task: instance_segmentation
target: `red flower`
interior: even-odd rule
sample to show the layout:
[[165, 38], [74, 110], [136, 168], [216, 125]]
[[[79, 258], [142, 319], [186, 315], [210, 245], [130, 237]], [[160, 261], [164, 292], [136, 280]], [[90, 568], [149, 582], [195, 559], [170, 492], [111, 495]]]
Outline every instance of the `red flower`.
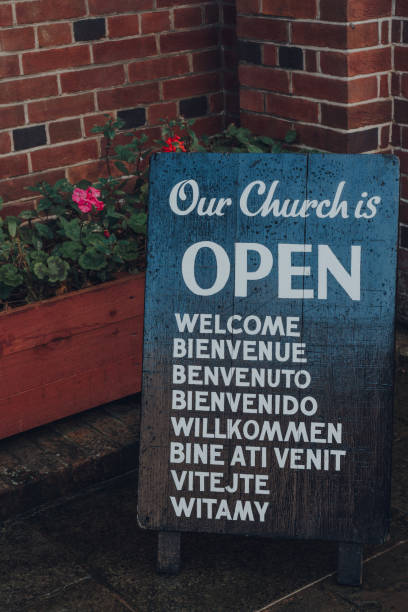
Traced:
[[179, 151], [186, 152], [185, 144], [178, 135], [173, 136], [175, 137], [169, 137], [165, 142], [167, 143], [160, 149], [164, 152], [177, 152]]
[[103, 232], [105, 237], [108, 238], [110, 237], [110, 232], [106, 229], [105, 228], [104, 232]]

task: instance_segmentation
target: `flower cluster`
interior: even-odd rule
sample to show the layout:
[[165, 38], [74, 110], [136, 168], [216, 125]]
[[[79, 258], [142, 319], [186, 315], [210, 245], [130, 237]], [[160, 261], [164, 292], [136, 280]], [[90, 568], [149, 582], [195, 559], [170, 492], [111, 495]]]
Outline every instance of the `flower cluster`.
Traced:
[[87, 213], [91, 212], [93, 206], [97, 211], [103, 210], [104, 204], [101, 200], [97, 200], [100, 195], [100, 190], [90, 187], [85, 190], [79, 188], [75, 188], [72, 195], [72, 200], [77, 203], [78, 207], [82, 212]]
[[175, 136], [167, 138], [165, 142], [166, 144], [161, 148], [162, 152], [187, 152], [186, 149], [185, 144], [178, 135], [175, 135]]

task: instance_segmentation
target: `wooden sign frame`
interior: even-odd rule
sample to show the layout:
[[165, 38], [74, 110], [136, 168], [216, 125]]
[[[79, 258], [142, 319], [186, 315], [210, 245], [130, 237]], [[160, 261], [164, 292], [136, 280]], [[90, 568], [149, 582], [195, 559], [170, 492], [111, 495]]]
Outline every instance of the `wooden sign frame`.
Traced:
[[180, 531], [196, 531], [339, 541], [339, 582], [357, 584], [361, 581], [362, 544], [382, 542], [388, 534], [391, 454], [395, 294], [398, 204], [398, 160], [393, 156], [373, 155], [283, 154], [158, 154], [151, 161], [142, 395], [142, 422], [138, 516], [140, 526], [159, 530], [159, 567], [171, 571], [178, 568]]

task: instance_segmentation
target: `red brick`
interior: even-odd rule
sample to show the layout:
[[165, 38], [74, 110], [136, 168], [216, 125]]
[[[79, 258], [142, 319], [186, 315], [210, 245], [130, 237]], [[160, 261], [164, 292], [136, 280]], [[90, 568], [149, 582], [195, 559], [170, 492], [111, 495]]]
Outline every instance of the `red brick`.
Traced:
[[260, 14], [260, 4], [261, 0], [236, 0], [236, 9], [238, 13], [243, 14]]
[[17, 76], [20, 74], [19, 61], [17, 55], [9, 55], [7, 56], [0, 56], [0, 78], [10, 77], [13, 76]]
[[0, 104], [4, 104], [15, 101], [23, 101], [35, 98], [52, 96], [58, 94], [58, 89], [56, 75], [48, 76], [33, 78], [28, 78], [7, 82], [0, 89]]
[[262, 5], [262, 14], [299, 19], [303, 18], [308, 19], [314, 19], [316, 16], [317, 10], [316, 6], [317, 4], [316, 0], [263, 0]]
[[153, 33], [166, 31], [170, 29], [170, 19], [168, 11], [157, 11], [149, 13], [143, 13], [141, 16], [141, 30], [143, 34]]
[[187, 55], [179, 55], [177, 56], [164, 57], [148, 60], [143, 60], [129, 65], [129, 82], [154, 80], [165, 77], [180, 75], [189, 72], [189, 67]]
[[390, 138], [390, 134], [391, 130], [389, 125], [387, 126], [383, 126], [380, 130], [380, 140], [379, 140], [381, 149], [382, 148], [386, 148], [391, 145]]
[[289, 75], [287, 71], [259, 66], [255, 66], [246, 64], [239, 67], [239, 72], [240, 82], [243, 86], [252, 87], [256, 89], [265, 89], [285, 93], [289, 93]]
[[134, 14], [135, 10], [140, 11], [153, 9], [154, 5], [154, 0], [131, 0], [89, 0], [89, 10], [91, 15], [101, 15], [113, 13], [125, 13], [129, 12]]
[[394, 65], [396, 70], [403, 71], [407, 71], [408, 63], [408, 46], [396, 46], [394, 52]]
[[11, 4], [4, 4], [4, 3], [0, 5], [0, 25], [1, 27], [5, 27], [13, 25], [12, 7]]
[[115, 16], [108, 18], [108, 30], [110, 38], [117, 38], [121, 37], [134, 36], [139, 34], [139, 17], [136, 13], [135, 15]]
[[380, 76], [380, 97], [387, 97], [390, 95], [389, 74], [385, 74]]
[[28, 113], [30, 122], [35, 123], [40, 123], [44, 121], [66, 117], [70, 117], [94, 111], [94, 99], [92, 93], [86, 93], [81, 95], [52, 98], [31, 103], [28, 106]]
[[335, 153], [360, 153], [375, 150], [378, 144], [378, 130], [373, 128], [357, 132], [340, 132], [316, 126], [312, 126], [299, 124], [296, 128], [299, 140], [303, 145]]
[[356, 106], [341, 107], [337, 106], [322, 104], [322, 123], [331, 127], [346, 129], [354, 129], [371, 125], [386, 123], [392, 119], [392, 103], [390, 99], [385, 101], [379, 101], [371, 103], [360, 104]]
[[395, 13], [396, 16], [401, 16], [408, 17], [408, 0], [396, 0], [396, 4]]
[[219, 49], [212, 50], [200, 52], [193, 54], [193, 72], [210, 71], [221, 67], [221, 63]]
[[395, 96], [399, 96], [401, 93], [401, 79], [402, 75], [397, 73], [393, 72], [391, 76], [391, 94]]
[[291, 126], [290, 122], [286, 121], [266, 115], [254, 114], [243, 111], [240, 116], [241, 125], [248, 128], [256, 134], [260, 134], [268, 136], [274, 139], [283, 140]]
[[294, 22], [292, 25], [292, 42], [296, 45], [305, 45], [323, 47], [328, 47], [333, 49], [338, 48], [347, 48], [347, 28], [343, 25], [338, 25], [315, 22]]
[[197, 4], [199, 2], [196, 0], [156, 0], [157, 6], [157, 8], [163, 8], [176, 6], [181, 5], [193, 4]]
[[187, 98], [216, 91], [220, 88], [219, 75], [217, 72], [200, 75], [193, 75], [176, 79], [168, 80], [163, 83], [163, 96], [164, 100], [179, 98]]
[[46, 47], [52, 47], [69, 44], [72, 42], [72, 35], [71, 28], [69, 23], [53, 23], [55, 24], [40, 25], [38, 28], [38, 37], [39, 47], [43, 48]]
[[187, 31], [162, 34], [160, 38], [161, 53], [167, 53], [185, 50], [189, 50], [209, 47], [213, 46], [217, 46], [217, 30], [213, 27], [209, 27], [194, 31]]
[[247, 17], [237, 16], [237, 35], [241, 38], [255, 40], [261, 40], [279, 42], [288, 42], [288, 26], [286, 22], [282, 20], [275, 20], [267, 18]]
[[339, 102], [347, 102], [347, 82], [323, 77], [319, 76], [296, 73], [293, 76], [293, 90], [295, 95]]
[[11, 152], [11, 140], [10, 133], [8, 132], [0, 132], [0, 154], [6, 154], [10, 152]]
[[241, 89], [240, 94], [240, 107], [247, 110], [257, 112], [265, 112], [265, 108], [264, 93], [256, 90], [245, 89]]
[[402, 27], [402, 23], [400, 20], [394, 19], [392, 22], [392, 41], [393, 43], [397, 43], [401, 42]]
[[3, 51], [13, 51], [34, 48], [35, 44], [34, 33], [34, 28], [30, 27], [25, 27], [21, 28], [13, 28], [2, 30], [0, 32], [0, 46]]
[[[107, 121], [106, 114], [100, 113], [84, 117], [83, 121], [84, 123], [84, 127], [85, 135], [88, 136], [92, 135], [92, 128], [96, 126], [100, 126], [104, 125]], [[113, 115], [110, 116], [114, 118]]]
[[318, 123], [318, 103], [311, 101], [288, 96], [282, 96], [274, 94], [266, 94], [266, 112], [280, 117], [297, 121], [302, 121], [314, 123]]
[[208, 96], [209, 102], [209, 107], [210, 113], [220, 113], [224, 111], [224, 92], [219, 92]]
[[369, 19], [374, 19], [391, 15], [392, 0], [351, 0], [320, 0], [320, 17], [322, 20], [343, 21], [363, 21]]
[[305, 70], [310, 73], [313, 72], [317, 72], [317, 53], [314, 51], [307, 49], [306, 48], [304, 58], [305, 56]]
[[389, 34], [390, 30], [390, 21], [388, 20], [384, 21], [381, 25], [381, 43], [385, 45], [389, 43], [390, 42], [389, 38], [390, 38]]
[[222, 131], [223, 127], [223, 118], [220, 116], [204, 116], [206, 117], [196, 118], [194, 125], [194, 130], [198, 136], [205, 135], [210, 135], [218, 133]]
[[3, 107], [0, 112], [0, 129], [8, 128], [23, 125], [25, 122], [24, 105], [16, 105], [15, 106]]
[[[82, 164], [71, 167], [67, 169], [67, 178], [72, 184], [76, 184], [82, 180], [87, 180], [92, 182], [96, 181], [99, 177], [107, 176], [107, 172], [106, 167], [104, 160], [99, 159], [90, 162], [86, 162]], [[114, 170], [112, 174], [115, 174]]]
[[69, 0], [69, 2], [61, 1], [37, 0], [26, 2], [16, 3], [16, 9], [17, 21], [19, 24], [26, 23], [36, 23], [59, 20], [77, 18], [86, 15], [85, 0]]
[[177, 116], [177, 106], [176, 102], [168, 102], [166, 103], [162, 103], [149, 106], [147, 112], [147, 116], [148, 124], [152, 126], [159, 124], [161, 119], [175, 119]]
[[53, 122], [49, 124], [49, 130], [50, 140], [51, 144], [79, 139], [82, 136], [81, 123], [79, 119], [72, 119], [63, 121]]
[[144, 37], [139, 37], [116, 41], [109, 41], [100, 43], [94, 45], [94, 59], [95, 63], [110, 63], [114, 61], [137, 58], [142, 57], [151, 56], [156, 54], [156, 42], [154, 36], [148, 36]]
[[384, 71], [389, 71], [391, 68], [391, 47], [386, 47], [384, 48], [374, 49], [348, 54], [348, 76], [355, 76], [361, 74], [365, 74]]
[[195, 7], [188, 7], [176, 9], [174, 11], [174, 22], [176, 28], [184, 28], [193, 27], [201, 25], [202, 21], [202, 15], [200, 5]]
[[39, 174], [30, 174], [26, 176], [18, 177], [11, 179], [7, 179], [0, 182], [0, 192], [5, 201], [5, 202], [14, 201], [27, 197], [31, 192], [26, 189], [41, 181], [45, 181], [51, 184], [55, 183], [59, 179], [64, 178], [65, 174], [63, 170], [53, 171]]
[[357, 79], [349, 81], [348, 86], [348, 103], [355, 103], [366, 100], [373, 99], [377, 98], [378, 90], [377, 76], [372, 76], [370, 77], [364, 77]]
[[369, 22], [369, 23], [353, 25], [349, 24], [347, 28], [347, 49], [353, 49], [375, 46], [379, 43], [378, 26], [378, 22]]
[[263, 47], [263, 64], [267, 66], [277, 66], [278, 62], [278, 48], [276, 45], [270, 44], [264, 44]]
[[12, 177], [26, 174], [28, 171], [28, 163], [26, 154], [20, 154], [16, 155], [11, 155], [0, 158], [0, 178], [8, 178]]
[[400, 149], [394, 149], [394, 154], [398, 156], [400, 161], [400, 172], [404, 174], [408, 174], [408, 152]]
[[51, 49], [23, 54], [23, 68], [24, 74], [30, 74], [85, 65], [90, 64], [90, 53], [88, 45], [81, 45], [68, 48]]
[[100, 110], [106, 110], [126, 108], [133, 108], [141, 104], [156, 102], [159, 100], [159, 91], [158, 82], [145, 85], [139, 85], [104, 91], [98, 93], [98, 102]]
[[125, 80], [125, 76], [123, 66], [111, 66], [75, 71], [61, 74], [60, 76], [62, 91], [65, 93], [72, 93], [81, 91], [92, 90], [100, 88], [106, 88], [115, 85], [123, 84]]
[[98, 157], [98, 148], [96, 139], [91, 140], [87, 140], [77, 143], [67, 144], [44, 148], [32, 151], [31, 155], [33, 170], [34, 172], [54, 168], [66, 166], [90, 159], [94, 159]]
[[348, 57], [346, 54], [339, 52], [332, 52], [322, 51], [320, 54], [320, 61], [321, 69], [323, 73], [338, 76], [347, 76], [348, 72]]

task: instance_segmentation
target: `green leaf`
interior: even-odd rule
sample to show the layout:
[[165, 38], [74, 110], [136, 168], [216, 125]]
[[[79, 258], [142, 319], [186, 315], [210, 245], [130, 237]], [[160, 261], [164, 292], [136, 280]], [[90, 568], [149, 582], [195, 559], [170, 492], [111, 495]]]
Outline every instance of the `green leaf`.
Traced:
[[7, 300], [10, 296], [12, 294], [13, 288], [4, 284], [0, 282], [0, 299], [5, 300]]
[[19, 217], [24, 220], [27, 220], [32, 219], [37, 217], [37, 214], [32, 210], [24, 210], [19, 213]]
[[86, 270], [94, 270], [96, 271], [105, 268], [107, 264], [106, 259], [104, 254], [99, 252], [95, 247], [89, 247], [79, 258], [78, 262], [81, 267]]
[[7, 263], [0, 267], [0, 282], [10, 287], [17, 287], [23, 283], [23, 276], [19, 272], [16, 266], [12, 264]]
[[36, 262], [33, 267], [33, 271], [36, 277], [40, 280], [41, 280], [45, 279], [48, 274], [48, 269], [47, 267], [44, 263], [40, 262]]
[[8, 216], [6, 219], [9, 234], [11, 237], [15, 237], [17, 232], [17, 221], [15, 217]]
[[35, 229], [40, 237], [43, 238], [52, 240], [54, 237], [54, 233], [50, 227], [45, 223], [44, 223], [39, 222], [34, 224]]
[[59, 249], [59, 253], [62, 257], [70, 259], [74, 261], [78, 261], [77, 260], [83, 251], [83, 248], [80, 242], [74, 241], [66, 241], [61, 245]]
[[124, 164], [124, 163], [120, 161], [116, 161], [115, 164], [116, 168], [121, 172], [126, 175], [127, 175], [129, 171], [128, 170]]
[[65, 236], [69, 239], [73, 241], [79, 241], [81, 234], [80, 221], [76, 218], [68, 221], [62, 217], [60, 220]]
[[138, 212], [140, 213], [135, 213], [130, 216], [128, 220], [128, 225], [135, 233], [146, 234], [147, 214], [143, 212]]
[[60, 281], [61, 282], [65, 280], [67, 276], [69, 269], [69, 264], [57, 256], [51, 256], [47, 259], [48, 273], [49, 277], [49, 281], [53, 283]]
[[128, 241], [118, 241], [118, 242], [114, 249], [115, 253], [125, 261], [133, 261], [139, 258], [139, 251], [137, 246], [134, 242]]
[[284, 140], [286, 143], [290, 144], [294, 142], [296, 140], [297, 134], [295, 130], [289, 130], [286, 134]]

